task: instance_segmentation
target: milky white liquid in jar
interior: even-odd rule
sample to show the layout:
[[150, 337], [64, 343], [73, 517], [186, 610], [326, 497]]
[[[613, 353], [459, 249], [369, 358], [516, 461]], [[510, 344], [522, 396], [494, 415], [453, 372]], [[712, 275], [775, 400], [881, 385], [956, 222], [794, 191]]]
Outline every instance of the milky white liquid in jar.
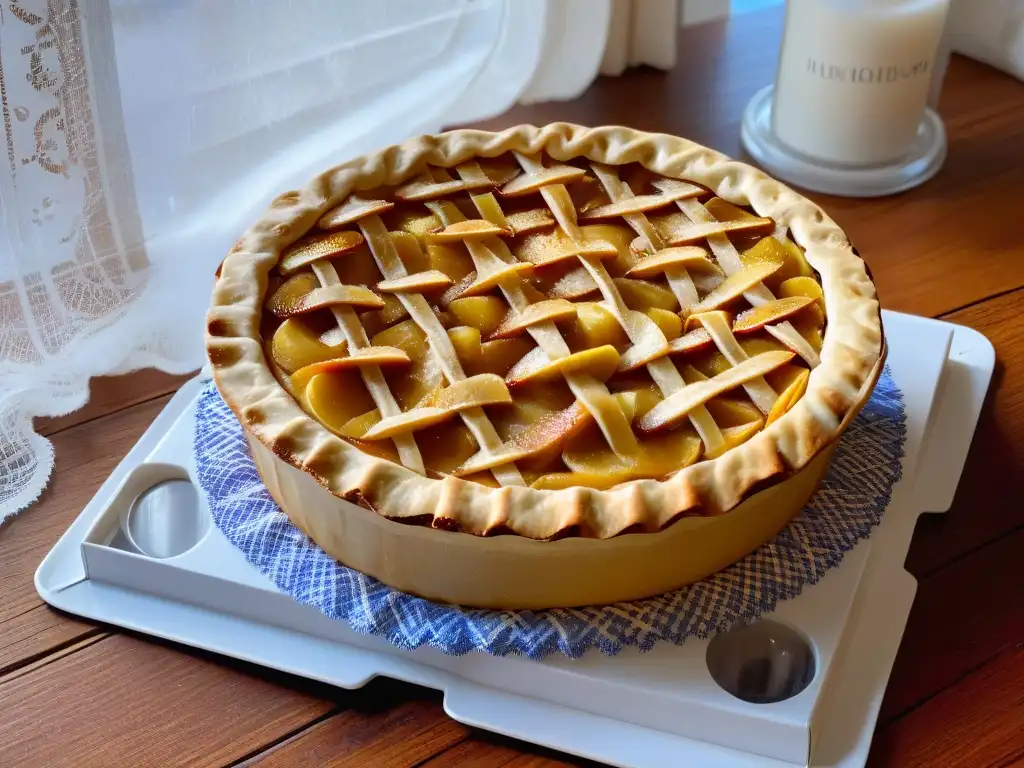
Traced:
[[777, 138], [793, 149], [818, 160], [853, 165], [875, 165], [897, 160], [910, 150], [925, 109], [950, 0], [787, 0], [786, 22], [772, 109], [772, 126]]

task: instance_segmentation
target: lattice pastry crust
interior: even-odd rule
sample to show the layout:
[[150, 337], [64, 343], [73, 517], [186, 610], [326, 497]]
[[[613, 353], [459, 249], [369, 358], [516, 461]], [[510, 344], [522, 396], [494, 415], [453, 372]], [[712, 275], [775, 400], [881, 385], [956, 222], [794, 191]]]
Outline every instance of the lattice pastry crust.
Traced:
[[[658, 531], [682, 515], [721, 514], [758, 488], [797, 472], [838, 435], [875, 381], [885, 352], [878, 303], [867, 269], [842, 232], [817, 206], [761, 172], [684, 139], [614, 127], [594, 129], [555, 123], [545, 127], [519, 126], [500, 133], [458, 131], [415, 139], [329, 170], [301, 190], [280, 195], [266, 214], [241, 237], [220, 268], [208, 318], [207, 347], [218, 388], [248, 432], [282, 459], [314, 476], [329, 492], [393, 518], [482, 535], [513, 533], [538, 540], [571, 535], [607, 538], [627, 531]], [[531, 422], [502, 417], [519, 399], [540, 398], [544, 389], [568, 394], [571, 401]], [[587, 342], [585, 312], [614, 318], [617, 343]], [[515, 356], [497, 369], [459, 352], [484, 349]], [[311, 316], [331, 321], [317, 341], [294, 333]], [[787, 249], [803, 271], [779, 283]], [[441, 435], [432, 455], [421, 450], [425, 435]], [[369, 266], [360, 280], [352, 276], [358, 252]], [[485, 324], [481, 319], [497, 304], [502, 311]], [[717, 367], [696, 364], [716, 353]]]

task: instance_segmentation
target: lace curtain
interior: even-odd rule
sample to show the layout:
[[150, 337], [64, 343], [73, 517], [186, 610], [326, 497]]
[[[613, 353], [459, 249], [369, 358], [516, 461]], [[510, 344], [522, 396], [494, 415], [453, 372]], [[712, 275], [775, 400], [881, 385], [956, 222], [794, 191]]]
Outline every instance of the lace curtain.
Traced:
[[369, 3], [320, 0], [0, 0], [0, 96], [6, 152], [0, 166], [0, 520], [32, 503], [44, 487], [53, 467], [53, 448], [31, 428], [33, 417], [68, 414], [88, 401], [89, 377], [150, 367], [183, 374], [204, 364], [203, 319], [216, 265], [244, 227], [274, 197], [331, 164], [419, 133], [499, 114], [518, 101], [575, 97], [602, 71], [615, 74], [636, 63], [672, 66], [677, 0], [381, 0]]

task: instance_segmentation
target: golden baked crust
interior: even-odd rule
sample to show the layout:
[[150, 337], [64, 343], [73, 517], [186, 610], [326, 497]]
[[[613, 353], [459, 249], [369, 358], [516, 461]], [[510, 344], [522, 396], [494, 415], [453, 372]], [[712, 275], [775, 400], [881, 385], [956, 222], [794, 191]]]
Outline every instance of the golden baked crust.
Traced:
[[[519, 126], [500, 133], [461, 131], [417, 138], [323, 172], [302, 190], [279, 195], [268, 212], [242, 236], [220, 268], [207, 323], [207, 347], [218, 389], [249, 433], [286, 461], [310, 474], [331, 493], [375, 510], [384, 516], [482, 535], [510, 532], [536, 540], [573, 534], [607, 539], [627, 530], [657, 531], [682, 515], [719, 514], [733, 508], [750, 492], [799, 470], [836, 437], [865, 398], [879, 372], [884, 349], [878, 302], [867, 269], [840, 229], [817, 206], [760, 171], [681, 138], [618, 127], [589, 129], [565, 123], [542, 127]], [[698, 183], [724, 199], [786, 226], [821, 279], [828, 324], [818, 366], [811, 371], [803, 397], [787, 412], [749, 440], [714, 459], [690, 465], [665, 480], [634, 480], [604, 491], [575, 486], [558, 491], [516, 486], [494, 488], [453, 477], [432, 480], [393, 462], [364, 453], [308, 416], [278, 381], [265, 359], [260, 328], [268, 277], [285, 248], [310, 231], [324, 215], [356, 191], [394, 185], [411, 178], [427, 164], [449, 168], [474, 157], [494, 157], [510, 151], [532, 156], [543, 152], [560, 162], [583, 157], [609, 166], [637, 163], [662, 176]]]

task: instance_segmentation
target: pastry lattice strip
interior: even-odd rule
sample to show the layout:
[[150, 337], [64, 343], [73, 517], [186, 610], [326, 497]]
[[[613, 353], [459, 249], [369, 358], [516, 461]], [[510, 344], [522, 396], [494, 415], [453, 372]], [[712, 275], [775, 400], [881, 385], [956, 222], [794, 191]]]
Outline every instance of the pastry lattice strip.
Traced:
[[[647, 370], [665, 399], [687, 386], [677, 368], [667, 357], [668, 341], [655, 323], [642, 313], [627, 308], [601, 260], [592, 257], [580, 256], [580, 261], [598, 287], [606, 307], [616, 318], [633, 346], [623, 355], [624, 359], [637, 350], [654, 347], [653, 350], [641, 352], [647, 356], [660, 355], [646, 363]], [[564, 185], [552, 185], [541, 189], [541, 193], [559, 224], [570, 238], [578, 242], [584, 238], [577, 224], [575, 208]], [[713, 457], [719, 455], [725, 448], [724, 436], [708, 410], [700, 405], [689, 414], [691, 422], [704, 444], [706, 456]], [[527, 173], [536, 172], [540, 162], [524, 156], [516, 156]], [[642, 212], [628, 214], [627, 220], [647, 221]]]
[[[650, 200], [650, 204], [633, 207], [653, 211], [655, 202], [675, 203], [690, 223], [689, 227], [678, 233], [668, 243], [638, 210], [623, 216], [654, 252], [667, 245], [674, 246], [706, 241], [727, 276], [740, 275], [744, 267], [737, 250], [728, 237], [727, 232], [759, 227], [771, 220], [719, 222], [695, 196], [675, 193], [677, 182], [668, 178], [653, 183], [664, 194], [641, 196]], [[818, 354], [789, 322], [783, 321], [765, 326], [766, 331], [803, 358], [812, 369], [821, 362]], [[696, 294], [692, 279], [687, 281], [679, 270], [665, 271], [670, 286], [685, 311], [690, 307]], [[632, 194], [611, 170], [595, 165], [594, 170], [605, 187], [614, 205], [626, 206], [623, 196]], [[742, 296], [755, 308], [774, 300], [774, 295], [759, 281], [743, 289]], [[592, 290], [597, 288], [590, 280], [586, 286]], [[777, 227], [773, 236], [780, 236]]]
[[[365, 386], [382, 417], [387, 418], [399, 415], [401, 411], [379, 367], [374, 365], [359, 368]], [[352, 306], [332, 306], [331, 310], [337, 323], [347, 342], [350, 354], [370, 346], [369, 340]], [[411, 434], [395, 435], [393, 439], [401, 463], [408, 468], [421, 474], [426, 474], [422, 456]], [[323, 287], [342, 284], [332, 263], [326, 259], [312, 262], [312, 269]]]
[[[820, 357], [788, 320], [775, 324], [766, 326], [765, 330], [804, 359], [812, 369], [820, 365]], [[727, 275], [731, 275], [740, 271], [743, 267], [738, 251], [729, 239], [725, 229], [707, 233], [705, 238], [712, 252]], [[680, 209], [694, 225], [710, 225], [718, 223], [704, 205], [695, 198], [674, 201]], [[764, 284], [758, 284], [743, 294], [747, 301], [755, 308], [776, 298]]]
[[[400, 292], [397, 297], [416, 324], [425, 334], [431, 352], [440, 365], [449, 385], [466, 380], [466, 376], [450, 339], [447, 333], [423, 296], [419, 294]], [[407, 277], [408, 273], [383, 222], [377, 214], [372, 214], [356, 221], [370, 246], [370, 250], [385, 280], [395, 282]], [[501, 447], [501, 441], [493, 425], [481, 407], [475, 406], [465, 410], [458, 411], [459, 415], [471, 432], [481, 451], [489, 455], [499, 451]], [[491, 471], [497, 481], [503, 485], [524, 485], [524, 479], [513, 463], [495, 466]]]
[[[564, 377], [575, 397], [593, 416], [613, 451], [622, 456], [634, 455], [637, 447], [635, 435], [619, 404], [611, 395], [604, 384], [593, 377], [582, 373], [567, 373]], [[468, 239], [464, 241], [477, 272], [476, 282], [487, 279], [490, 275], [507, 273], [509, 266], [518, 263], [505, 242], [497, 236], [478, 239]], [[553, 321], [529, 326], [526, 330], [550, 361], [570, 356], [570, 349]], [[497, 285], [514, 313], [521, 314], [531, 304], [516, 280], [504, 280]], [[427, 204], [447, 228], [466, 219], [451, 201], [437, 201]], [[479, 194], [470, 196], [482, 216], [505, 217], [491, 194]]]
[[[401, 281], [410, 277], [400, 259], [392, 241], [378, 214], [391, 206], [384, 201], [350, 200], [345, 205], [329, 213], [332, 225], [357, 224], [366, 240], [384, 278], [384, 284], [401, 287]], [[402, 465], [424, 475], [425, 466], [411, 430], [406, 428], [419, 423], [399, 407], [378, 365], [361, 365], [360, 370], [363, 381], [381, 416], [381, 421], [373, 429], [375, 434], [389, 437], [394, 442]], [[467, 379], [447, 335], [422, 296], [398, 290], [395, 294], [406, 310], [425, 334], [449, 384]], [[496, 431], [479, 405], [465, 409], [453, 409], [467, 425], [481, 449], [488, 452], [500, 448], [501, 444]], [[366, 332], [352, 306], [334, 305], [330, 308], [352, 354], [370, 347]], [[309, 262], [324, 291], [343, 286], [333, 265], [326, 257], [337, 253], [325, 253], [323, 258]], [[498, 465], [491, 470], [496, 480], [503, 485], [525, 484], [515, 465]], [[443, 339], [438, 339], [438, 328]]]
[[[725, 319], [716, 315], [714, 319], [702, 322], [718, 349], [732, 366], [746, 360], [748, 356], [736, 340]], [[685, 313], [699, 306], [700, 298], [695, 285], [685, 266], [678, 264], [665, 268], [665, 275], [672, 290]], [[664, 240], [642, 211], [625, 216], [626, 221], [647, 244], [652, 252], [648, 259], [656, 259], [666, 246]], [[593, 164], [592, 167], [612, 203], [629, 201], [635, 195], [627, 183], [621, 180], [612, 168]], [[778, 396], [763, 377], [758, 377], [742, 385], [748, 395], [762, 413], [768, 415]], [[690, 415], [699, 431], [698, 423], [710, 421], [710, 414], [704, 409]], [[696, 202], [696, 196], [674, 199], [677, 204]], [[668, 397], [677, 390], [663, 391], [664, 396]], [[666, 202], [671, 202], [673, 198], [666, 196]], [[728, 242], [727, 236], [721, 236]]]
[[[653, 252], [644, 262], [663, 274], [686, 315], [691, 311], [732, 368], [712, 379], [687, 384], [669, 358], [669, 343], [653, 319], [626, 306], [595, 248], [589, 248], [565, 184], [581, 181], [586, 172], [572, 166], [545, 167], [540, 160], [513, 153], [524, 172], [501, 186], [503, 197], [540, 192], [554, 220], [539, 210], [505, 216], [491, 191], [502, 183], [491, 181], [474, 160], [457, 166], [458, 180], [443, 168], [431, 168], [399, 198], [424, 202], [441, 220], [445, 229], [435, 238], [463, 242], [476, 268], [475, 281], [459, 295], [475, 295], [498, 287], [511, 307], [510, 322], [518, 318], [550, 363], [570, 356], [570, 350], [552, 319], [526, 323], [531, 306], [519, 281], [534, 265], [516, 260], [502, 237], [555, 224], [574, 245], [563, 257], [574, 257], [630, 340], [619, 370], [632, 361], [646, 367], [662, 394], [657, 413], [669, 419], [647, 419], [646, 431], [688, 419], [700, 435], [709, 459], [726, 448], [725, 437], [703, 404], [725, 388], [741, 385], [766, 415], [778, 398], [762, 376], [792, 358], [777, 354], [769, 361], [767, 353], [750, 358], [736, 340], [724, 311], [702, 311], [699, 289], [685, 268], [698, 248], [681, 248], [665, 240], [644, 213], [675, 202], [690, 224], [679, 243], [705, 239], [728, 277], [745, 268], [726, 233], [748, 225], [717, 221], [697, 198], [704, 191], [694, 185], [666, 179], [654, 183], [660, 194], [636, 196], [611, 168], [591, 166], [611, 201], [582, 215], [590, 221], [621, 216]], [[330, 226], [357, 223], [385, 279], [378, 288], [394, 294], [422, 331], [450, 386], [467, 380], [447, 333], [419, 290], [443, 285], [443, 273], [408, 274], [379, 215], [393, 204], [354, 198], [328, 215]], [[593, 415], [613, 451], [625, 459], [639, 447], [621, 406], [602, 382], [586, 374], [565, 372], [564, 377], [580, 404]], [[505, 447], [480, 406], [456, 409], [473, 434], [480, 450], [467, 464], [483, 460], [502, 484], [520, 484], [524, 481], [514, 463], [495, 465]], [[422, 407], [423, 415], [400, 412], [378, 368], [364, 369], [364, 380], [376, 377], [394, 408], [379, 407], [383, 419], [375, 429], [396, 441], [407, 439], [423, 465], [411, 433], [399, 433], [399, 421], [428, 424], [434, 407]], [[369, 344], [352, 307], [331, 307], [353, 350]], [[815, 352], [787, 321], [766, 329], [814, 365], [818, 361]], [[755, 308], [775, 299], [762, 282], [731, 286]], [[436, 198], [467, 192], [482, 218], [468, 221], [453, 201]], [[312, 263], [323, 287], [339, 282], [328, 261]], [[377, 403], [376, 382], [367, 381], [367, 386]]]

